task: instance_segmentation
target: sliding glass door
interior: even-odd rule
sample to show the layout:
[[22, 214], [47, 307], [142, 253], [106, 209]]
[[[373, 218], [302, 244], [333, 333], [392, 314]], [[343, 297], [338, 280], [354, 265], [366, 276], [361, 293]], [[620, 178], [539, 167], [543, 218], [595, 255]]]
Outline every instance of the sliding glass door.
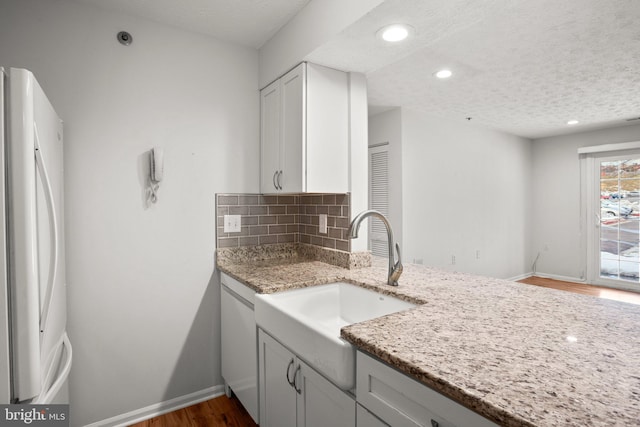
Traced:
[[639, 206], [640, 196], [640, 151], [617, 153], [616, 155], [606, 153], [594, 155], [591, 170], [593, 182], [589, 212], [590, 221], [595, 227], [590, 234], [589, 256], [590, 274], [592, 283], [618, 288], [640, 290], [640, 210]]

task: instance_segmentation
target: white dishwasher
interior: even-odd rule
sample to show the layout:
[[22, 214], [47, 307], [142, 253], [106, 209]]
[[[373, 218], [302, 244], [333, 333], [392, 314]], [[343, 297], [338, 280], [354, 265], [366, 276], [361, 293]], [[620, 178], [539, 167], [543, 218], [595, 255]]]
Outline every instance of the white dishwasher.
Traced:
[[221, 359], [222, 376], [229, 394], [229, 387], [237, 397], [256, 423], [258, 423], [259, 417], [258, 407], [257, 360], [257, 338], [254, 305], [255, 291], [224, 273], [221, 273]]

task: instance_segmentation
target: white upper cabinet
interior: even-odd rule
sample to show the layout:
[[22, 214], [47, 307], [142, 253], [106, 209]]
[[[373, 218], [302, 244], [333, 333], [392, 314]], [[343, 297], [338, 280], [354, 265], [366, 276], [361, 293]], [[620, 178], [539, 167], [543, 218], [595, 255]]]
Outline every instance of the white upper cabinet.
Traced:
[[281, 127], [280, 162], [280, 170], [278, 180], [280, 190], [287, 193], [304, 191], [304, 164], [305, 128], [304, 124], [306, 114], [305, 101], [305, 89], [306, 71], [303, 63], [281, 78], [281, 110], [282, 114]]
[[261, 192], [275, 192], [277, 188], [277, 176], [280, 169], [280, 130], [281, 126], [280, 95], [281, 92], [280, 81], [278, 80], [269, 85], [261, 91]]
[[346, 73], [314, 64], [302, 63], [261, 91], [261, 193], [298, 193], [302, 192], [325, 193], [348, 193], [348, 147], [349, 143], [348, 88], [348, 77]]

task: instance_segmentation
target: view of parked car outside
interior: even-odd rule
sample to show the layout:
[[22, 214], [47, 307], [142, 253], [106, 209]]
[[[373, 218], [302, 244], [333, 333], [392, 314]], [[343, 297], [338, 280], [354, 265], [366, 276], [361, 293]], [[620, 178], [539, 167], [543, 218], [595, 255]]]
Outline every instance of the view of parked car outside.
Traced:
[[636, 282], [640, 282], [640, 159], [619, 161], [602, 162], [600, 169], [600, 198], [601, 202], [600, 227], [600, 277]]

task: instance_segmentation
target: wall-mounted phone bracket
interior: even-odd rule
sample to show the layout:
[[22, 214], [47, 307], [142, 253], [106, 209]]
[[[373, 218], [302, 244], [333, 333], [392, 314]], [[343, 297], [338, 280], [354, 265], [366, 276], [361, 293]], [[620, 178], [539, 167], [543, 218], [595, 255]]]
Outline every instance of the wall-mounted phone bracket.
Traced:
[[164, 158], [163, 148], [155, 147], [150, 150], [149, 155], [150, 166], [149, 169], [149, 197], [152, 203], [156, 203], [158, 199], [157, 192], [159, 188], [159, 183], [163, 180]]

